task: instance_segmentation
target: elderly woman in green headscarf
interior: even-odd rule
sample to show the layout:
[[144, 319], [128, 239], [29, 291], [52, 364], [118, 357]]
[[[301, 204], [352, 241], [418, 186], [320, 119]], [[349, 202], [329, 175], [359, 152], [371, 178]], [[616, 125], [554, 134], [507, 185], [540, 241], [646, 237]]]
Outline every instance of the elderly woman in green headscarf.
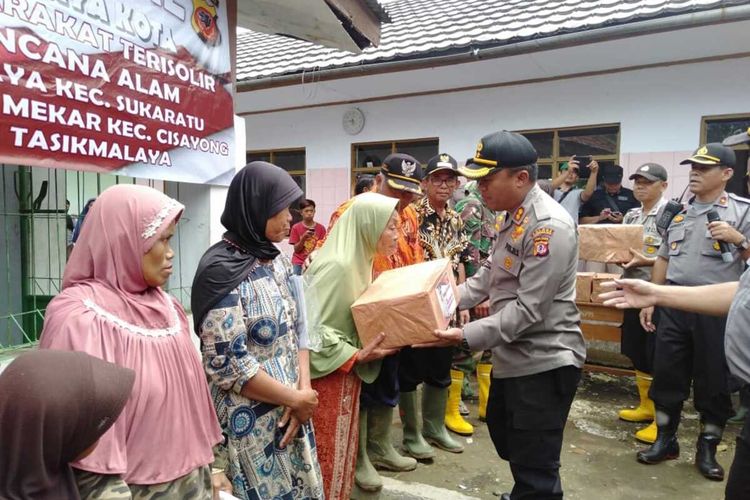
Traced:
[[310, 355], [312, 386], [318, 392], [321, 403], [315, 413], [317, 451], [328, 500], [349, 499], [354, 480], [354, 466], [361, 457], [357, 457], [359, 418], [359, 396], [361, 381], [372, 382], [379, 374], [381, 357], [395, 353], [393, 349], [378, 348], [384, 337], [383, 333], [365, 347], [361, 345], [350, 308], [353, 303], [371, 284], [374, 254], [390, 255], [396, 251], [398, 234], [398, 216], [395, 210], [398, 200], [373, 193], [364, 193], [355, 197], [351, 205], [341, 216], [305, 275], [305, 292], [309, 335], [318, 346]]

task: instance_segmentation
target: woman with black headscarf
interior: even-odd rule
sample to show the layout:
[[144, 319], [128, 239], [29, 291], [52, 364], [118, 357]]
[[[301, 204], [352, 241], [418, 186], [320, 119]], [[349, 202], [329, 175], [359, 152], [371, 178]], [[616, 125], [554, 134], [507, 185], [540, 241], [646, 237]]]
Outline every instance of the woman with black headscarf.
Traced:
[[317, 393], [311, 389], [306, 333], [297, 314], [301, 313], [290, 261], [273, 245], [288, 237], [291, 219], [289, 207], [304, 194], [284, 170], [266, 162], [252, 162], [237, 173], [230, 185], [221, 221], [227, 230], [221, 242], [212, 246], [201, 259], [193, 285], [191, 301], [196, 330], [201, 338], [204, 365], [220, 422], [227, 437], [228, 467], [227, 473], [233, 485], [234, 495], [240, 498], [286, 498], [323, 499], [324, 493], [310, 417], [317, 404]]
[[80, 498], [73, 471], [69, 463], [83, 458], [94, 449], [100, 437], [114, 424], [129, 398], [135, 379], [133, 371], [80, 352], [45, 350], [35, 350], [17, 357], [0, 375], [0, 498], [10, 500], [33, 499], [62, 499], [75, 500]]

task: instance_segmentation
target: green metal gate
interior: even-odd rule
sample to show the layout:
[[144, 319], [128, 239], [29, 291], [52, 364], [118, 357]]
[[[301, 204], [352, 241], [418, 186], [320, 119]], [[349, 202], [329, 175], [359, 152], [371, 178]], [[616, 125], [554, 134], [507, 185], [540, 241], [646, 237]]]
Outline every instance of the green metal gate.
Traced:
[[[45, 307], [60, 290], [71, 236], [67, 217], [76, 218], [88, 199], [95, 197], [109, 186], [121, 183], [137, 183], [135, 179], [122, 176], [69, 170], [40, 168], [0, 164], [0, 302], [0, 351], [31, 345], [37, 342], [42, 329]], [[190, 289], [182, 283], [182, 272], [170, 281], [170, 291], [185, 305], [189, 304]], [[178, 268], [181, 244], [179, 226], [173, 242], [177, 253], [176, 262]], [[137, 181], [163, 191], [167, 183], [159, 181]], [[171, 183], [171, 195], [179, 198], [180, 183]], [[70, 201], [70, 210], [66, 209], [66, 200]]]

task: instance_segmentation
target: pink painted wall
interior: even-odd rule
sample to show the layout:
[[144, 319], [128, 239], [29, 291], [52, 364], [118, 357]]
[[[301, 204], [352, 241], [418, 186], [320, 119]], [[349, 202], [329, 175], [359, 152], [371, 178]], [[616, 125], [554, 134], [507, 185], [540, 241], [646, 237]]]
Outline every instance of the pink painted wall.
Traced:
[[[331, 215], [339, 205], [350, 197], [350, 168], [322, 168], [320, 169], [308, 169], [306, 173], [306, 190], [305, 197], [312, 200], [316, 203], [316, 212], [315, 221], [327, 227]], [[291, 258], [293, 247], [285, 241], [276, 245]]]
[[316, 202], [316, 221], [327, 226], [331, 215], [339, 205], [350, 197], [350, 169], [346, 167], [344, 168], [324, 168], [308, 169], [306, 173], [306, 197]]
[[687, 184], [689, 175], [689, 166], [685, 165], [680, 165], [679, 162], [691, 155], [693, 151], [656, 152], [622, 153], [620, 159], [624, 171], [623, 185], [632, 189], [632, 182], [627, 178], [641, 165], [648, 162], [653, 162], [662, 165], [668, 172], [669, 186], [666, 193], [667, 197], [671, 198], [680, 196]]

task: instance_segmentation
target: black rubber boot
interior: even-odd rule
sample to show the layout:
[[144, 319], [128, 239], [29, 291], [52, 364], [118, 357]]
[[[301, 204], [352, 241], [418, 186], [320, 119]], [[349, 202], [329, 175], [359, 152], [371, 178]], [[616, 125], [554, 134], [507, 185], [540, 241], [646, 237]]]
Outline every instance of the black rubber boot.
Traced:
[[679, 445], [676, 434], [679, 423], [680, 411], [667, 412], [657, 407], [655, 414], [655, 421], [657, 425], [657, 434], [656, 441], [649, 448], [642, 450], [637, 453], [637, 461], [644, 464], [655, 464], [660, 463], [666, 460], [676, 459], [679, 455]]
[[676, 433], [657, 427], [657, 438], [653, 445], [646, 449], [642, 450], [637, 453], [637, 461], [644, 464], [656, 464], [664, 461], [678, 458], [680, 452], [678, 443]]
[[717, 446], [721, 441], [722, 437], [706, 433], [700, 433], [696, 445], [695, 465], [704, 477], [711, 480], [718, 481], [723, 481], [724, 477], [724, 469], [716, 460], [716, 452]]

